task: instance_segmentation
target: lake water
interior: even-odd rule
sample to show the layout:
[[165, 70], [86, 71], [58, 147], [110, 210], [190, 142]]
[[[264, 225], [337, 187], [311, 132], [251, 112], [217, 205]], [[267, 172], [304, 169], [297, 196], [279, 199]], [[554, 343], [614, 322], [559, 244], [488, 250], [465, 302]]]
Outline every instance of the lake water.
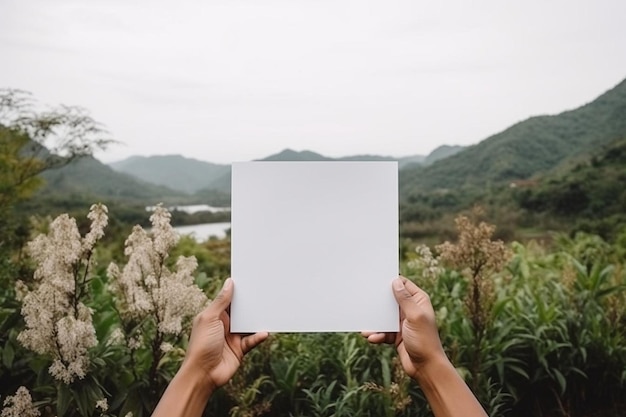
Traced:
[[182, 235], [190, 235], [194, 237], [196, 241], [201, 242], [208, 240], [212, 236], [219, 238], [226, 237], [226, 232], [231, 226], [231, 222], [222, 222], [218, 223], [209, 223], [193, 225], [179, 226], [173, 228]]
[[[198, 212], [207, 211], [213, 213], [228, 211], [230, 211], [230, 207], [216, 207], [204, 204], [200, 204], [198, 205], [189, 205], [171, 206], [167, 208], [170, 212], [176, 210], [185, 212], [189, 214], [193, 214]], [[145, 207], [146, 211], [154, 211], [156, 207], [154, 206]]]

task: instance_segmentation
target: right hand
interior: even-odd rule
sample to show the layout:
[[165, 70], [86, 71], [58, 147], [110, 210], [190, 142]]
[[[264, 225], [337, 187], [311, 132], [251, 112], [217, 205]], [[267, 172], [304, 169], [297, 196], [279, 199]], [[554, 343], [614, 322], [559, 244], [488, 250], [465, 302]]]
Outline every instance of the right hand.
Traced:
[[209, 306], [195, 318], [185, 359], [182, 366], [192, 373], [202, 372], [206, 386], [211, 392], [218, 387], [228, 382], [240, 366], [245, 354], [269, 337], [267, 331], [248, 335], [230, 333], [230, 318], [227, 311], [233, 297], [234, 284], [232, 279], [228, 278], [225, 282], [221, 291]]
[[447, 360], [439, 336], [436, 324], [434, 311], [428, 294], [403, 276], [393, 280], [392, 286], [394, 295], [400, 307], [400, 331], [396, 333], [386, 333], [362, 332], [363, 336], [367, 338], [369, 342], [376, 344], [385, 343], [395, 343], [403, 367], [409, 376], [416, 378], [426, 365], [441, 359]]

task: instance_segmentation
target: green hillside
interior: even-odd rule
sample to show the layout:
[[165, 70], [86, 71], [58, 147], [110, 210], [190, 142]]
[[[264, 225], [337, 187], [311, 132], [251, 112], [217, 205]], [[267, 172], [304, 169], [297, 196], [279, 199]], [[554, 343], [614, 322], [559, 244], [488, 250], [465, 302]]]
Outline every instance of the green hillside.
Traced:
[[[146, 157], [133, 156], [121, 161], [110, 164], [113, 169], [133, 176], [149, 183], [163, 185], [174, 190], [183, 191], [193, 195], [193, 199], [202, 199], [209, 195], [212, 200], [223, 200], [223, 193], [230, 193], [231, 182], [230, 177], [230, 166], [201, 161], [176, 155]], [[431, 163], [437, 160], [442, 159], [459, 151], [463, 147], [455, 146], [441, 146], [427, 156], [417, 155], [397, 158], [397, 157], [374, 155], [357, 155], [333, 158], [309, 150], [299, 151], [286, 149], [261, 159], [259, 161], [398, 161], [400, 169], [411, 164]]]
[[400, 185], [401, 195], [407, 196], [422, 191], [448, 189], [456, 189], [464, 187], [484, 187], [513, 180], [526, 179], [543, 172], [550, 170], [567, 160], [591, 151], [612, 141], [626, 136], [626, 80], [592, 102], [572, 111], [567, 111], [554, 116], [542, 116], [530, 118], [452, 156], [426, 167], [410, 167], [400, 172]]
[[165, 187], [144, 182], [125, 174], [117, 172], [90, 156], [76, 159], [60, 168], [46, 170], [38, 176], [41, 178], [37, 191], [29, 198], [19, 202], [15, 211], [25, 218], [31, 215], [48, 216], [56, 216], [62, 213], [84, 213], [93, 203], [100, 202], [106, 204], [111, 211], [110, 228], [127, 227], [134, 224], [148, 225], [145, 207], [159, 203], [170, 204], [194, 204], [189, 195], [171, 190]]
[[[306, 150], [304, 151], [295, 151], [291, 149], [285, 149], [282, 151], [259, 160], [262, 161], [320, 161], [333, 160], [318, 153]], [[213, 196], [216, 192], [222, 195], [231, 193], [231, 170], [229, 165], [227, 170], [218, 177], [214, 179], [204, 188], [196, 193], [197, 197], [207, 196], [208, 195]]]
[[119, 200], [152, 204], [164, 201], [176, 201], [184, 197], [182, 193], [174, 191], [165, 187], [151, 184], [138, 180], [128, 175], [117, 172], [92, 157], [82, 157], [61, 168], [50, 170], [40, 174], [45, 182], [39, 193], [39, 197], [46, 197], [79, 195], [100, 201]]
[[[396, 158], [388, 156], [370, 155], [358, 155], [335, 158], [331, 158], [318, 153], [306, 150], [302, 151], [297, 151], [290, 149], [284, 149], [284, 150], [261, 159], [259, 161], [398, 161], [400, 170], [405, 166], [412, 163], [419, 163], [431, 157], [432, 154], [427, 157], [420, 155], [415, 155], [406, 157]], [[206, 195], [213, 196], [212, 192], [216, 191], [222, 193], [230, 193], [231, 185], [230, 166], [222, 175], [215, 179], [205, 188], [197, 192], [195, 196], [199, 198]], [[445, 157], [441, 153], [441, 157]]]
[[285, 149], [278, 153], [263, 158], [259, 161], [323, 161], [332, 160], [332, 158], [327, 157], [315, 152], [310, 151], [306, 150], [302, 151], [295, 151], [291, 149]]
[[401, 201], [400, 208], [401, 231], [404, 237], [423, 239], [452, 235], [452, 218], [460, 212], [469, 212], [473, 207], [480, 206], [496, 226], [500, 238], [515, 240], [535, 239], [552, 240], [551, 232], [566, 232], [572, 234], [580, 231], [596, 234], [611, 242], [626, 234], [626, 144], [626, 137], [587, 154], [578, 156], [575, 163], [571, 161], [546, 174], [538, 175], [529, 180], [514, 181], [482, 189], [469, 187], [446, 190], [425, 191], [416, 193]]
[[215, 164], [177, 155], [166, 155], [164, 156], [152, 156], [148, 157], [134, 156], [121, 161], [109, 164], [114, 170], [131, 175], [146, 182], [165, 186], [172, 189], [188, 193], [193, 193], [207, 187], [215, 180], [231, 170], [228, 165]]
[[353, 155], [335, 158], [328, 157], [318, 153], [306, 150], [302, 151], [295, 151], [291, 149], [287, 149], [259, 160], [262, 161], [398, 161], [400, 167], [409, 163], [421, 163], [432, 156], [413, 155], [405, 157], [396, 157], [379, 155], [367, 154]]
[[512, 190], [513, 198], [522, 209], [535, 213], [543, 213], [567, 223], [576, 230], [598, 233], [606, 238], [612, 238], [626, 222], [626, 138], [606, 147], [594, 155], [563, 172], [545, 177], [530, 186]]
[[456, 145], [443, 145], [438, 147], [430, 153], [427, 157], [423, 159], [422, 164], [425, 165], [430, 165], [441, 159], [447, 158], [460, 152], [467, 147]]

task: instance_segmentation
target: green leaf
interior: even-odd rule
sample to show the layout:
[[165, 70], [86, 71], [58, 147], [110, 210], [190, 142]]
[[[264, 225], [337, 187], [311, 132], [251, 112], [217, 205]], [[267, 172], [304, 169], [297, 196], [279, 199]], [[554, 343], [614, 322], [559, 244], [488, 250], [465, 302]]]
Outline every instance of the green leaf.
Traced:
[[2, 362], [6, 368], [11, 368], [13, 364], [13, 361], [15, 356], [15, 352], [11, 343], [9, 341], [5, 346], [2, 352]]
[[63, 384], [59, 384], [57, 392], [57, 417], [63, 417], [67, 411], [69, 407], [71, 400], [71, 393], [67, 385]]
[[556, 379], [560, 389], [561, 394], [562, 396], [565, 392], [567, 385], [566, 380], [562, 373], [557, 369], [553, 369], [553, 373]]
[[381, 361], [381, 362], [383, 381], [384, 386], [386, 387], [390, 387], [391, 383], [391, 373], [388, 358], [384, 355]]
[[513, 372], [514, 372], [523, 377], [527, 380], [531, 379], [530, 378], [527, 372], [522, 368], [516, 365], [508, 365], [508, 369], [509, 369]]

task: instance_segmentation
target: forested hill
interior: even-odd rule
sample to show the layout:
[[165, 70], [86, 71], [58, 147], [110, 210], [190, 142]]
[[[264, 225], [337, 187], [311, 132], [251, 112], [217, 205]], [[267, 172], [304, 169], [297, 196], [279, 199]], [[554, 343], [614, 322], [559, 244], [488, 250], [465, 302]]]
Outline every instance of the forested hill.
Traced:
[[44, 185], [38, 193], [39, 197], [50, 198], [76, 196], [82, 199], [89, 199], [106, 202], [112, 200], [142, 203], [148, 205], [160, 202], [180, 200], [183, 194], [164, 187], [144, 182], [129, 175], [114, 171], [108, 166], [91, 157], [81, 157], [62, 167], [46, 171], [40, 175], [44, 178]]
[[445, 159], [426, 167], [409, 167], [400, 172], [401, 195], [407, 196], [416, 193], [441, 189], [457, 189], [469, 186], [481, 187], [513, 180], [530, 178], [534, 175], [547, 171], [570, 159], [587, 153], [620, 138], [626, 138], [626, 79], [618, 85], [595, 100], [579, 108], [552, 116], [538, 116], [519, 123], [481, 142]]
[[[128, 174], [143, 181], [168, 187], [175, 190], [193, 194], [200, 198], [204, 198], [208, 195], [215, 196], [215, 192], [224, 193], [230, 193], [230, 165], [216, 164], [176, 155], [146, 156], [134, 156], [109, 164], [114, 170]], [[449, 156], [463, 149], [463, 146], [450, 146], [444, 145], [436, 149], [427, 156], [415, 155], [404, 157], [397, 157], [374, 155], [358, 155], [333, 158], [308, 150], [297, 151], [288, 148], [259, 160], [263, 161], [398, 161], [400, 169], [411, 164], [429, 164], [435, 161]]]
[[367, 154], [355, 155], [333, 158], [311, 151], [295, 151], [291, 149], [286, 149], [280, 152], [261, 159], [263, 161], [397, 161], [398, 165], [401, 169], [410, 164], [430, 164], [436, 161], [450, 156], [461, 151], [465, 147], [456, 145], [452, 146], [447, 145], [443, 145], [433, 150], [429, 155], [414, 155], [402, 157], [398, 157]]
[[226, 165], [216, 164], [176, 155], [149, 156], [134, 156], [124, 160], [109, 164], [114, 170], [128, 174], [147, 182], [165, 186], [172, 189], [189, 193], [193, 193], [204, 188], [213, 181], [230, 171], [230, 167]]
[[[290, 149], [286, 149], [261, 159], [261, 161], [397, 161], [400, 169], [412, 164], [426, 164], [446, 157], [460, 151], [464, 147], [443, 145], [431, 152], [428, 156], [418, 155], [397, 158], [397, 157], [366, 154], [341, 157], [337, 158], [331, 158], [315, 152], [306, 150], [302, 151], [297, 151]], [[195, 195], [200, 196], [216, 191], [223, 193], [230, 193], [231, 181], [231, 173], [229, 168], [223, 175], [216, 179], [212, 179], [208, 186]]]
[[512, 199], [523, 209], [531, 212], [548, 214], [553, 217], [564, 219], [577, 229], [599, 234], [606, 238], [613, 238], [626, 223], [626, 152], [626, 138], [617, 141], [597, 152], [586, 160], [580, 161], [562, 172], [554, 173], [529, 186], [511, 189]]

